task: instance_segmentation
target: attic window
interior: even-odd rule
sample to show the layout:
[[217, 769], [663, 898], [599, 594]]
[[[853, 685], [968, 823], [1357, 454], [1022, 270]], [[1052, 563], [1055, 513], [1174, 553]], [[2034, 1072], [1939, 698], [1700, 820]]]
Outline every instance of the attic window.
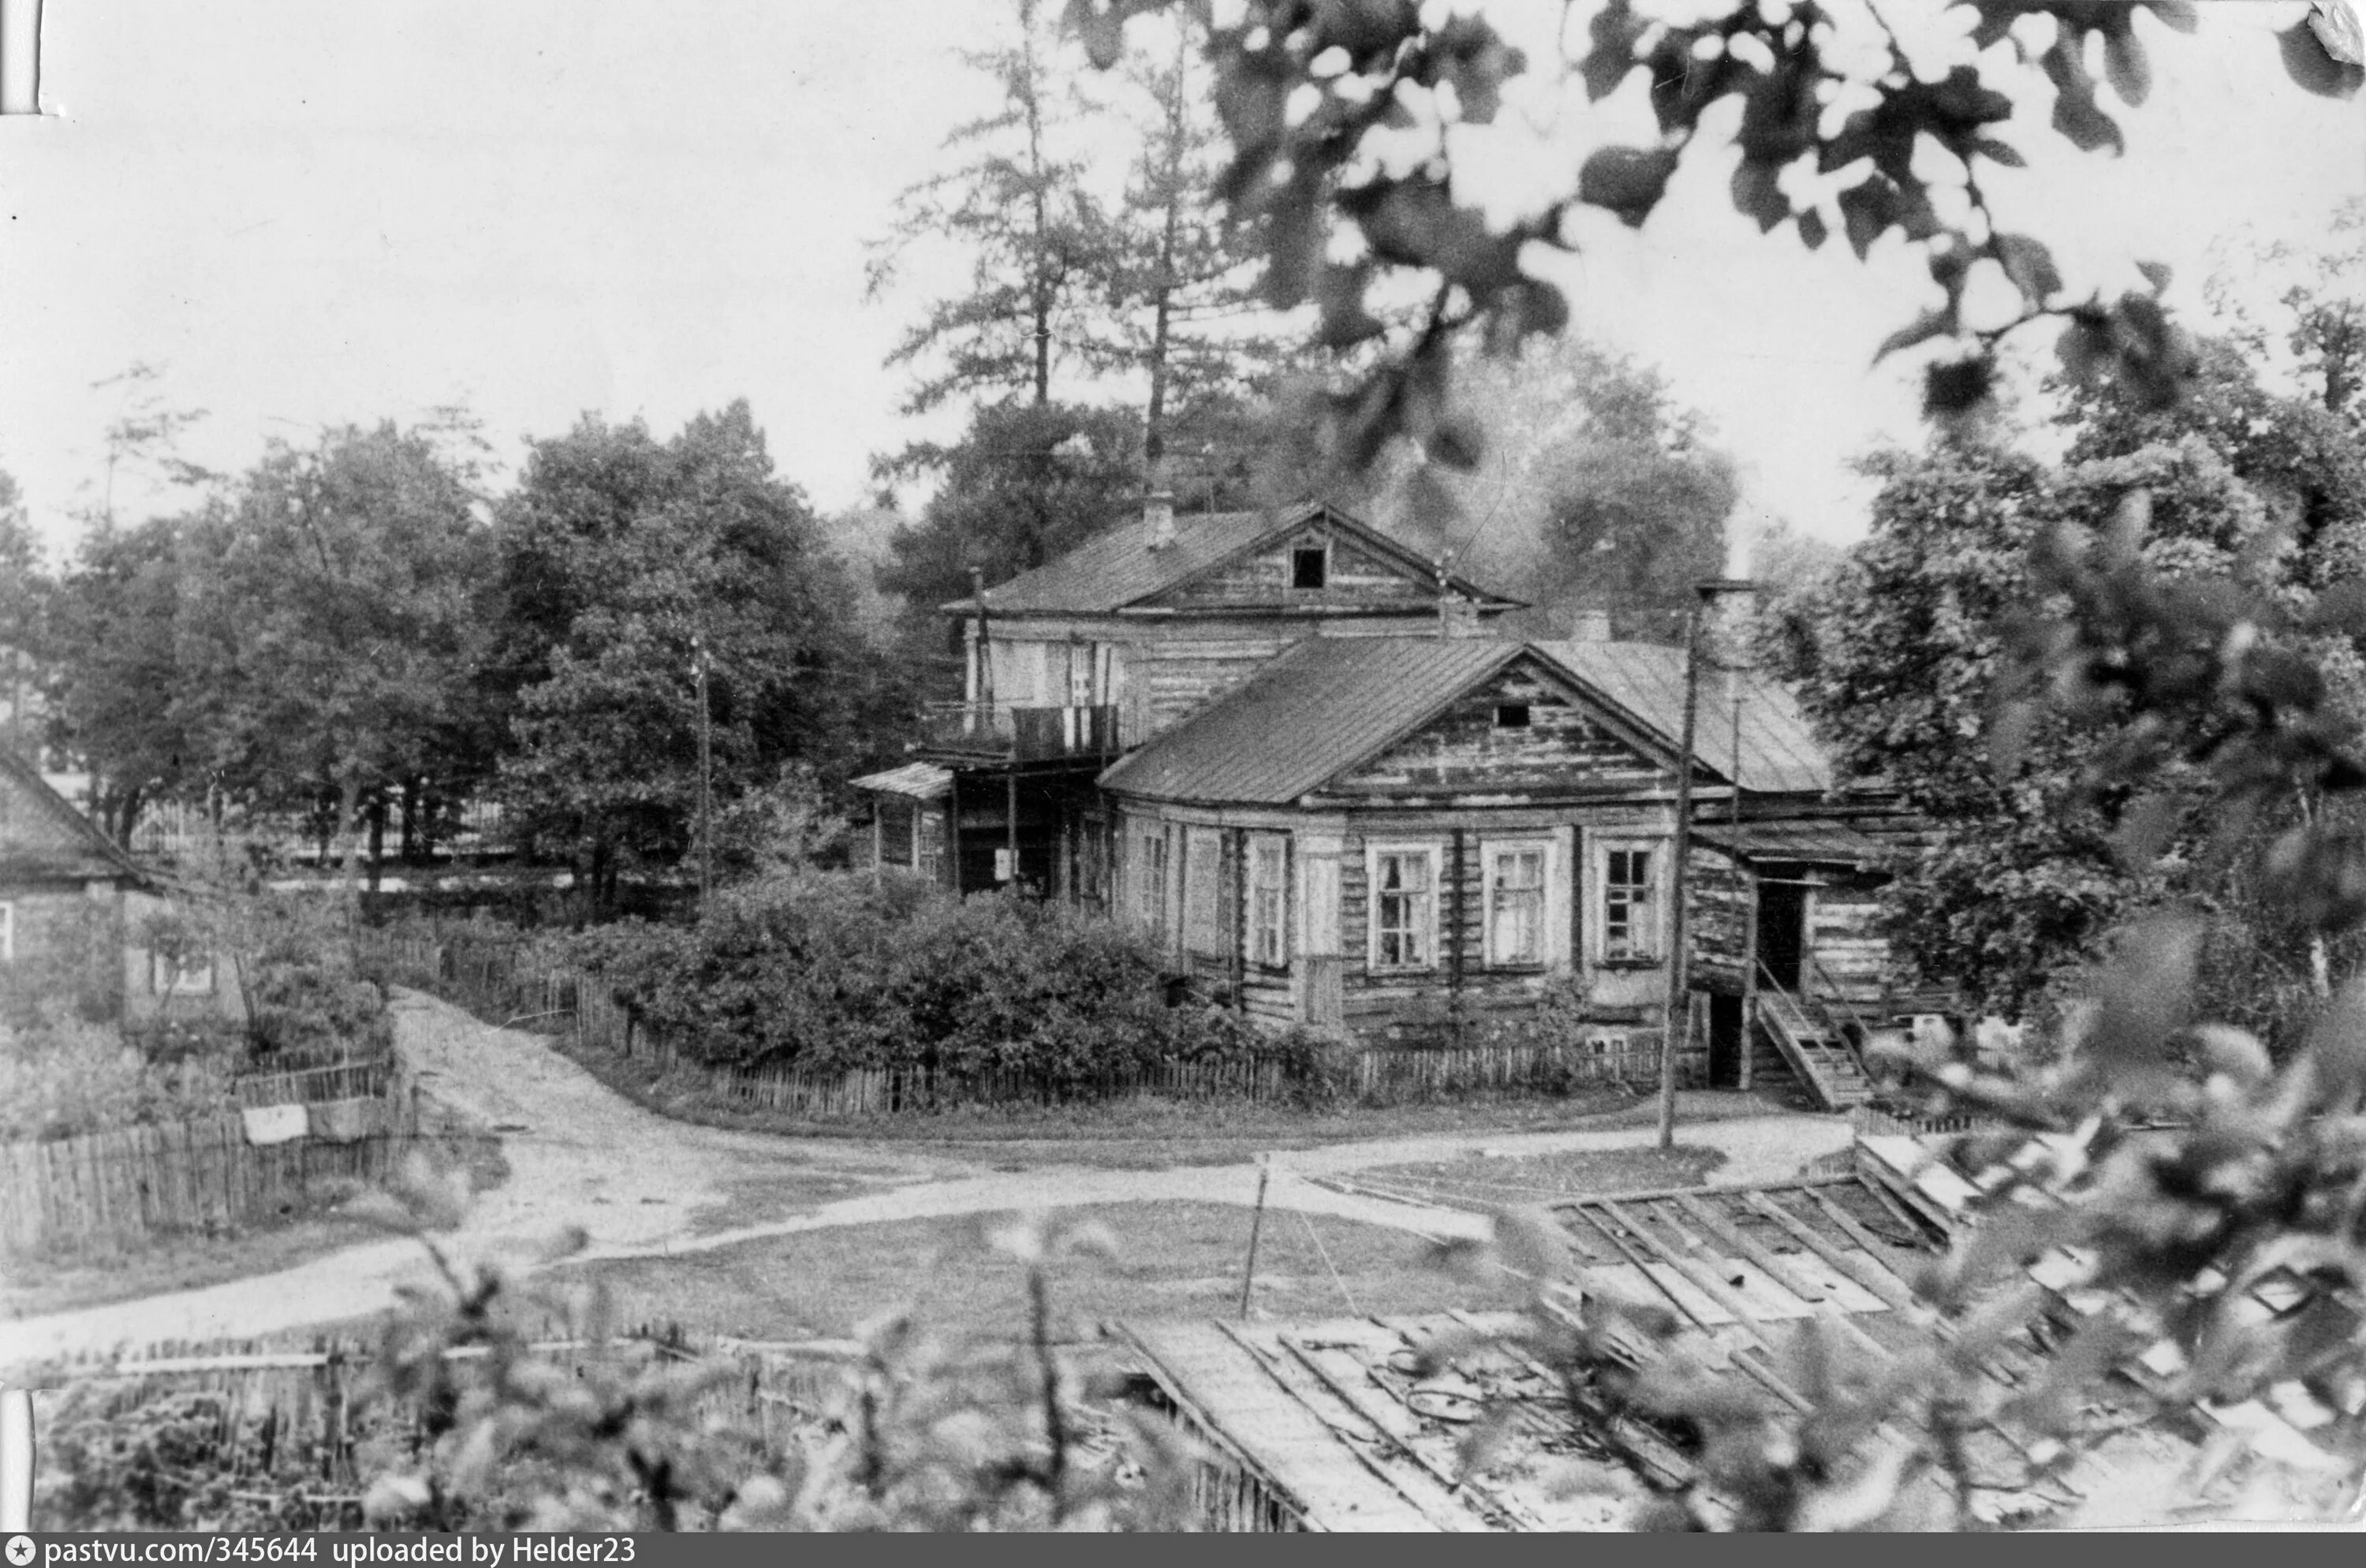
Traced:
[[1327, 571], [1327, 550], [1324, 546], [1294, 547], [1291, 559], [1291, 588], [1301, 590], [1318, 590], [1325, 587]]
[[1527, 703], [1506, 703], [1497, 705], [1494, 711], [1494, 727], [1504, 729], [1524, 729], [1530, 727], [1530, 707]]

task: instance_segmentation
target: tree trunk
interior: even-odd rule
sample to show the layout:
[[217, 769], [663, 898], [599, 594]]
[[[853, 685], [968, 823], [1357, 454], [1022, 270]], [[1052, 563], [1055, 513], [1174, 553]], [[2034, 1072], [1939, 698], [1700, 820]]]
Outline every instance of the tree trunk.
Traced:
[[374, 792], [367, 811], [367, 892], [373, 896], [380, 892], [388, 812], [388, 804], [383, 791]]
[[1144, 454], [1149, 484], [1155, 489], [1164, 488], [1166, 412], [1173, 301], [1177, 286], [1176, 252], [1180, 224], [1187, 113], [1183, 88], [1191, 34], [1188, 28], [1178, 28], [1175, 71], [1164, 106], [1167, 141], [1161, 236], [1155, 287], [1154, 326], [1148, 357], [1149, 396], [1146, 415]]
[[1041, 100], [1041, 76], [1035, 49], [1033, 0], [1020, 0], [1022, 66], [1025, 81], [1023, 102], [1029, 137], [1029, 162], [1034, 246], [1033, 275], [1031, 300], [1034, 335], [1034, 401], [1040, 407], [1050, 402], [1051, 327], [1056, 287], [1051, 244]]

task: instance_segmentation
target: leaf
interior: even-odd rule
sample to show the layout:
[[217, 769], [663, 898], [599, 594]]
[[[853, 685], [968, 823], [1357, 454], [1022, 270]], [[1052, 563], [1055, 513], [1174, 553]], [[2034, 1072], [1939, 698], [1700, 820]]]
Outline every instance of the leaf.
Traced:
[[2149, 70], [2141, 44], [2131, 29], [2124, 28], [2107, 32], [2104, 42], [2106, 76], [2122, 100], [2132, 107], [2141, 106], [2148, 94], [2150, 83]]
[[1579, 63], [1590, 102], [1597, 102], [1614, 92], [1639, 65], [1634, 49], [1649, 25], [1635, 14], [1627, 0], [1611, 0], [1594, 17], [1589, 28], [1592, 46]]
[[1965, 413], [1980, 405], [1993, 390], [1996, 369], [1992, 357], [1984, 351], [1964, 358], [1934, 364], [1925, 368], [1923, 407], [1926, 416], [1939, 418]]
[[2051, 124], [2083, 152], [2108, 149], [2115, 155], [2124, 151], [2123, 137], [2116, 124], [2096, 104], [2092, 79], [2079, 55], [2077, 40], [2079, 36], [2065, 26], [2053, 47], [2043, 56], [2041, 63], [2057, 91]]
[[2024, 157], [2011, 145], [1996, 138], [1981, 137], [1974, 140], [1970, 149], [1973, 153], [2004, 167], [2022, 169], [2027, 166]]
[[2306, 20], [2309, 28], [2330, 59], [2347, 66], [2366, 65], [2366, 38], [2361, 38], [2359, 21], [2349, 0], [2314, 0]]
[[1580, 173], [1579, 199], [1614, 212], [1629, 227], [1639, 228], [1664, 194], [1667, 184], [1677, 167], [1678, 154], [1671, 149], [1649, 150], [1627, 147], [1611, 147], [1599, 150], [1587, 159]]
[[2131, 869], [2140, 873], [2150, 869], [2166, 849], [2184, 819], [2185, 804], [2180, 796], [2164, 791], [2143, 797], [2125, 811], [2113, 840], [2115, 849]]
[[2166, 292], [2169, 286], [2173, 276], [2171, 269], [2164, 264], [2149, 261], [2141, 261], [2135, 264], [2139, 272], [2145, 276], [2156, 295]]
[[1893, 333], [1884, 339], [1876, 353], [1875, 363], [1878, 363], [1891, 355], [1912, 347], [1936, 337], [1951, 334], [1957, 326], [1953, 308], [1926, 310], [1912, 323]]
[[1998, 234], [1991, 246], [2007, 275], [2031, 306], [2041, 307], [2063, 288], [2063, 280], [2048, 249], [2036, 240], [2021, 234]]
[[1424, 445], [1425, 453], [1431, 462], [1463, 472], [1475, 470], [1485, 452], [1484, 433], [1475, 421], [1462, 415], [1449, 415], [1440, 420], [1436, 429]]
[[1829, 232], [1827, 225], [1820, 214], [1811, 209], [1798, 213], [1797, 217], [1797, 231], [1802, 243], [1811, 251], [1819, 249], [1828, 237]]
[[2361, 81], [2366, 81], [2366, 69], [2337, 60], [2327, 50], [2312, 25], [2314, 17], [2277, 34], [2282, 59], [2288, 76], [2304, 90], [2319, 96], [2345, 98], [2354, 96]]
[[1789, 203], [1777, 186], [1777, 169], [1772, 165], [1746, 158], [1739, 164], [1730, 181], [1730, 197], [1738, 211], [1755, 220], [1762, 233], [1772, 231], [1790, 216]]

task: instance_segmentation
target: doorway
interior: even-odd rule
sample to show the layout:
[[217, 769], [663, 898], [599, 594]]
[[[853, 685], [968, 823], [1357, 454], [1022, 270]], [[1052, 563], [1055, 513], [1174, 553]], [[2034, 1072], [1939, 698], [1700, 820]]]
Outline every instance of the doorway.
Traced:
[[1756, 952], [1763, 972], [1762, 979], [1788, 992], [1799, 989], [1806, 948], [1806, 924], [1809, 886], [1803, 883], [1761, 880], [1757, 886], [1756, 924]]

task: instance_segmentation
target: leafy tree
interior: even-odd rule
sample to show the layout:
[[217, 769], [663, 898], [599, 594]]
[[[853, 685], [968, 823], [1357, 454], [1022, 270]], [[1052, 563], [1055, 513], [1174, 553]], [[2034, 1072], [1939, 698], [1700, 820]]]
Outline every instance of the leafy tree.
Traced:
[[1418, 540], [1482, 583], [1516, 584], [1537, 608], [1525, 614], [1538, 636], [1565, 636], [1577, 610], [1609, 613], [1616, 635], [1660, 641], [1679, 637], [1695, 581], [1719, 572], [1737, 489], [1730, 459], [1708, 444], [1698, 415], [1677, 405], [1659, 373], [1582, 340], [1566, 339], [1497, 360], [1467, 355], [1456, 369], [1462, 409], [1490, 432], [1486, 453], [1468, 473], [1435, 463], [1411, 443], [1396, 442], [1361, 481], [1371, 515], [1406, 538]]
[[778, 778], [784, 765], [803, 761], [841, 777], [861, 699], [849, 586], [801, 491], [777, 476], [745, 400], [695, 419], [664, 443], [637, 423], [614, 427], [589, 417], [566, 435], [535, 442], [520, 487], [501, 504], [497, 526], [500, 643], [486, 677], [498, 703], [513, 705], [511, 747], [501, 761], [501, 790], [524, 829], [572, 857], [595, 908], [611, 908], [624, 870], [670, 864], [692, 848], [699, 785], [699, 723], [693, 659], [707, 660], [715, 799], [722, 803]]
[[1107, 312], [1116, 251], [1109, 216], [1082, 182], [1082, 159], [1065, 143], [1087, 107], [1060, 57], [1065, 46], [1039, 0], [1012, 0], [1017, 37], [1006, 47], [963, 56], [969, 65], [994, 77], [1003, 99], [995, 112], [953, 130], [944, 146], [969, 160], [903, 191], [892, 233], [873, 250], [868, 286], [874, 299], [893, 283], [903, 255], [923, 241], [949, 240], [967, 252], [973, 267], [969, 288], [954, 297], [932, 301], [889, 357], [889, 364], [930, 364], [907, 403], [911, 412], [925, 412], [957, 395], [1025, 396], [1040, 406], [1053, 401], [1055, 371], [1104, 369], [1119, 354]]
[[0, 745], [32, 756], [39, 738], [37, 713], [47, 642], [46, 625], [55, 585], [43, 562], [39, 540], [32, 529], [17, 483], [11, 475], [0, 469], [0, 702], [6, 702], [6, 719], [0, 721]]
[[915, 524], [897, 528], [890, 537], [890, 558], [876, 574], [882, 591], [904, 596], [918, 626], [934, 627], [936, 605], [968, 594], [975, 570], [989, 587], [1054, 558], [1139, 509], [1141, 482], [1136, 458], [1140, 425], [1123, 410], [1015, 401], [979, 406], [961, 441], [947, 446], [921, 446], [906, 453], [907, 472], [925, 466], [941, 474], [940, 487]]
[[329, 430], [308, 450], [276, 443], [231, 491], [183, 524], [175, 649], [182, 732], [199, 748], [209, 783], [265, 810], [309, 807], [345, 837], [346, 865], [354, 865], [354, 835], [367, 828], [370, 876], [376, 885], [389, 819], [399, 812], [409, 849], [424, 816], [455, 807], [477, 786], [488, 766], [489, 728], [477, 704], [474, 671], [482, 645], [479, 593], [490, 559], [490, 533], [479, 518], [472, 433], [443, 424], [401, 428], [390, 423]]
[[102, 829], [126, 846], [149, 802], [179, 794], [204, 776], [199, 749], [187, 729], [189, 684], [180, 665], [176, 642], [183, 589], [182, 518], [160, 518], [131, 527], [117, 527], [99, 518], [86, 533], [53, 598], [47, 641], [51, 657], [49, 735], [52, 744], [82, 759], [89, 772], [91, 811]]

